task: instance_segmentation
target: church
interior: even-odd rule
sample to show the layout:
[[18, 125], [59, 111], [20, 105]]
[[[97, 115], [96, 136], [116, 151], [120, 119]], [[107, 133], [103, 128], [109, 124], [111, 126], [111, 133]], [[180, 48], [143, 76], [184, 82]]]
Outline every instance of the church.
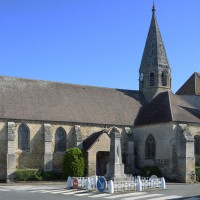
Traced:
[[106, 165], [109, 161], [110, 141], [109, 135], [111, 131], [116, 130], [120, 132], [123, 162], [130, 172], [145, 166], [157, 166], [161, 171], [164, 177], [181, 182], [195, 182], [195, 166], [200, 165], [200, 73], [194, 73], [175, 94], [171, 90], [171, 70], [164, 45], [156, 18], [156, 10], [154, 5], [152, 11], [152, 17], [139, 70], [139, 91], [133, 90], [113, 89], [54, 82], [42, 81], [2, 76], [0, 78], [0, 180], [14, 181], [16, 168], [35, 168], [47, 171], [61, 171], [63, 158], [66, 148], [78, 147], [84, 150], [86, 154], [86, 175], [104, 175], [106, 171]]

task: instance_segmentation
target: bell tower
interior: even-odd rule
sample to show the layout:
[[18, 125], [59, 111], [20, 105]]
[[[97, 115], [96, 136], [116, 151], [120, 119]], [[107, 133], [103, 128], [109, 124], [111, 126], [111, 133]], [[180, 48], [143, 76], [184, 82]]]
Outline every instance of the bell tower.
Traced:
[[158, 94], [161, 92], [167, 91], [171, 90], [171, 70], [168, 61], [164, 45], [158, 25], [156, 18], [155, 12], [156, 12], [155, 6], [153, 3], [152, 13], [152, 17], [150, 26], [144, 50], [140, 67], [139, 72], [139, 90], [143, 92], [145, 99], [149, 102]]

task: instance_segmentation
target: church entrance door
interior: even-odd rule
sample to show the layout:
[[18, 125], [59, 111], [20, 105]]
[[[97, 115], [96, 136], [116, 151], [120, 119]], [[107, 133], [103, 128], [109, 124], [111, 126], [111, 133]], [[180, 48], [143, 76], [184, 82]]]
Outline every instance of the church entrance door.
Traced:
[[99, 151], [98, 153], [97, 151], [96, 158], [96, 175], [99, 176], [104, 176], [106, 173], [106, 166], [109, 161], [109, 152], [103, 151]]

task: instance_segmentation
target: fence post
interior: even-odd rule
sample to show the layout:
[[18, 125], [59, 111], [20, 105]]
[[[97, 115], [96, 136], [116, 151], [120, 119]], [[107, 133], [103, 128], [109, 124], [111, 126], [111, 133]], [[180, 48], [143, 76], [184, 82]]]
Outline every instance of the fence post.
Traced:
[[162, 189], [166, 189], [166, 185], [165, 180], [162, 176], [161, 181], [161, 187]]
[[86, 190], [90, 191], [91, 189], [91, 182], [89, 177], [88, 176], [86, 183]]
[[154, 183], [153, 179], [149, 179], [150, 183], [150, 188], [154, 188]]
[[97, 188], [97, 185], [98, 177], [97, 178], [96, 174], [94, 178], [95, 188]]
[[137, 192], [141, 192], [142, 190], [142, 184], [140, 176], [138, 176], [137, 179]]
[[114, 184], [112, 180], [110, 180], [108, 184], [108, 193], [113, 194], [114, 192]]
[[67, 189], [70, 189], [72, 186], [72, 180], [70, 176], [68, 176], [67, 183]]

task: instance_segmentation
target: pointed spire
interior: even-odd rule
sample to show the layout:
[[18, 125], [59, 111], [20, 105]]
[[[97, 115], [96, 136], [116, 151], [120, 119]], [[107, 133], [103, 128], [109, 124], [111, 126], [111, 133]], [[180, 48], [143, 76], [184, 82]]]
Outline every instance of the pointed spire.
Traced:
[[140, 89], [144, 94], [147, 101], [151, 101], [158, 93], [165, 91], [171, 90], [171, 70], [168, 61], [164, 45], [162, 38], [156, 18], [155, 12], [156, 10], [155, 6], [153, 1], [152, 13], [152, 17], [150, 26], [143, 54], [139, 71], [140, 75], [140, 81], [139, 83]]
[[155, 12], [156, 11], [154, 3], [153, 2], [152, 13], [152, 17], [150, 26], [146, 42], [144, 50], [140, 68], [140, 71], [149, 67], [155, 69], [161, 66], [165, 68], [169, 68], [169, 65], [167, 57], [166, 52], [162, 38], [158, 24], [156, 19]]

